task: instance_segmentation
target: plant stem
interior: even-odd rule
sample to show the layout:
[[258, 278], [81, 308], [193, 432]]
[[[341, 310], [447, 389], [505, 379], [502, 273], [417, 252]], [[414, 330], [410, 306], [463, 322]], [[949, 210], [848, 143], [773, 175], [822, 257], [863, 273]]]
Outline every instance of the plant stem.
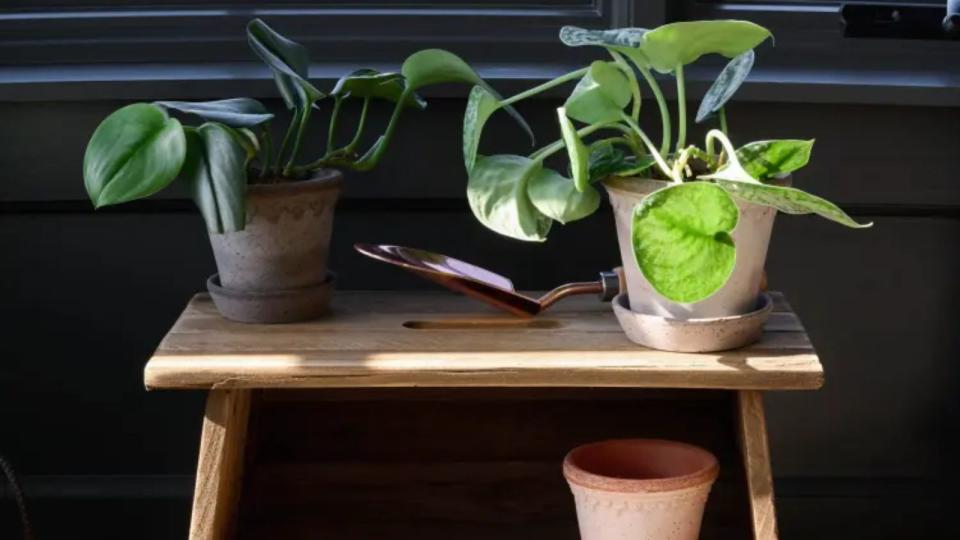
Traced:
[[286, 165], [283, 170], [283, 176], [288, 177], [293, 170], [294, 164], [299, 152], [305, 132], [306, 127], [311, 113], [311, 106], [308, 104], [303, 110], [301, 115], [299, 124], [290, 154], [289, 158]]
[[261, 167], [260, 178], [265, 179], [270, 173], [271, 164], [273, 160], [272, 151], [272, 136], [269, 123], [265, 123], [263, 129], [263, 152], [261, 158]]
[[678, 121], [678, 135], [675, 150], [678, 154], [685, 145], [687, 125], [686, 118], [686, 107], [685, 80], [683, 67], [681, 64], [676, 67], [675, 73], [676, 75], [677, 91]]
[[662, 140], [660, 148], [660, 154], [666, 154], [669, 152], [671, 139], [671, 119], [669, 109], [666, 101], [657, 81], [649, 69], [636, 63], [638, 69], [653, 92], [660, 111], [662, 123]]
[[275, 172], [279, 175], [281, 167], [281, 164], [283, 157], [293, 133], [298, 125], [301, 111], [297, 108], [294, 112], [277, 153], [275, 162], [273, 168]]
[[690, 158], [691, 152], [695, 150], [695, 146], [689, 146], [682, 151], [674, 164], [673, 171], [673, 175], [676, 182], [681, 182], [683, 178], [683, 172]]
[[334, 102], [333, 108], [328, 128], [328, 135], [326, 145], [326, 149], [327, 155], [331, 153], [333, 149], [336, 127], [343, 98], [339, 96], [336, 96]]
[[348, 145], [343, 148], [345, 153], [350, 154], [354, 152], [360, 140], [366, 121], [370, 99], [369, 97], [364, 99], [357, 128], [354, 136]]
[[633, 100], [631, 115], [636, 121], [639, 121], [639, 117], [641, 102], [641, 97], [639, 85], [634, 71], [621, 54], [612, 50], [608, 51], [628, 77], [630, 83]]
[[[546, 158], [564, 148], [565, 148], [565, 141], [561, 138], [535, 152], [528, 157], [531, 159], [541, 161], [545, 160]], [[602, 129], [615, 127], [617, 123], [602, 123], [600, 124], [595, 124], [582, 128], [576, 132], [578, 137], [584, 137]]]
[[641, 139], [647, 147], [655, 161], [662, 171], [667, 177], [677, 181], [677, 179], [673, 174], [673, 172], [663, 157], [661, 153], [657, 151], [652, 142], [649, 138], [636, 122], [630, 117], [623, 112], [622, 117], [633, 130]]
[[725, 107], [721, 107], [718, 112], [720, 127], [721, 131], [727, 136], [729, 137], [729, 133], [728, 128], [726, 115], [725, 111]]
[[589, 71], [589, 67], [586, 67], [563, 75], [552, 80], [505, 99], [500, 102], [501, 108], [526, 98], [532, 96], [559, 85], [582, 76]]

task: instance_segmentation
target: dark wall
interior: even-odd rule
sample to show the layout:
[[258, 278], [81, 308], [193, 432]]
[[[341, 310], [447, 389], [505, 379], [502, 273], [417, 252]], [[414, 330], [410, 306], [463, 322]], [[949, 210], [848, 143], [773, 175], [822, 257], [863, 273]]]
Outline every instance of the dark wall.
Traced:
[[[771, 286], [784, 291], [806, 325], [825, 365], [827, 384], [821, 391], [769, 395], [769, 419], [784, 531], [794, 536], [896, 538], [939, 521], [949, 483], [960, 476], [951, 464], [960, 447], [960, 374], [956, 276], [960, 275], [960, 176], [955, 172], [960, 143], [960, 112], [957, 108], [738, 103], [729, 112], [734, 140], [786, 137], [817, 138], [813, 164], [796, 177], [797, 185], [838, 202], [857, 217], [876, 222], [874, 229], [854, 231], [811, 217], [779, 216], [768, 263]], [[35, 503], [40, 538], [77, 538], [79, 530], [112, 537], [100, 518], [122, 511], [137, 527], [116, 532], [117, 537], [180, 537], [185, 526], [203, 397], [195, 392], [144, 392], [141, 368], [192, 293], [199, 291], [214, 267], [201, 219], [176, 192], [153, 201], [93, 212], [84, 198], [80, 168], [85, 141], [100, 119], [120, 103], [93, 101], [62, 103], [0, 103], [0, 177], [0, 293], [3, 323], [0, 345], [0, 450], [15, 462]], [[374, 173], [352, 175], [337, 217], [332, 260], [343, 288], [431, 288], [426, 283], [361, 258], [349, 249], [354, 241], [390, 242], [428, 248], [470, 260], [512, 277], [520, 288], [546, 288], [568, 280], [580, 280], [619, 263], [609, 209], [579, 223], [557, 228], [545, 244], [523, 244], [500, 237], [478, 225], [465, 205], [459, 131], [463, 100], [435, 98], [426, 112], [407, 115], [386, 161]], [[529, 102], [522, 110], [544, 142], [557, 138], [552, 100]], [[484, 147], [489, 151], [523, 151], [521, 133], [505, 119], [497, 119]], [[13, 537], [12, 504], [0, 497], [0, 538]]]

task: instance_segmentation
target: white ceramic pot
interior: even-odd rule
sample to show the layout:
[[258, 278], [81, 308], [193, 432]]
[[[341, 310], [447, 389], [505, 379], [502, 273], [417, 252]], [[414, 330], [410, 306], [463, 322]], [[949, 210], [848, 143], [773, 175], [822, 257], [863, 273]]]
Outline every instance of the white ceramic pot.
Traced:
[[640, 439], [622, 439], [588, 444], [572, 450], [564, 459], [563, 470], [575, 500], [581, 540], [694, 540], [698, 538], [704, 509], [711, 487], [719, 472], [717, 460], [710, 452], [695, 446], [673, 441]]
[[640, 313], [678, 319], [693, 319], [735, 316], [753, 312], [757, 307], [767, 252], [776, 210], [735, 199], [740, 212], [739, 222], [732, 234], [736, 248], [736, 264], [728, 282], [709, 298], [699, 302], [687, 304], [670, 301], [655, 291], [639, 269], [632, 247], [631, 232], [633, 209], [648, 194], [669, 184], [665, 181], [635, 178], [621, 178], [604, 182], [614, 213], [619, 245], [622, 258], [631, 310]]

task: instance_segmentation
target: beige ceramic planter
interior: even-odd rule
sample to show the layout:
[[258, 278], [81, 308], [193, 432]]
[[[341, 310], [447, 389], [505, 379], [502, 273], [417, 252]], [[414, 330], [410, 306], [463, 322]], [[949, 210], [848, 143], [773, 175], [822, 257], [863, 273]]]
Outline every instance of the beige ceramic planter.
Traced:
[[[326, 312], [332, 280], [327, 265], [335, 205], [342, 188], [342, 174], [335, 170], [323, 170], [310, 180], [269, 184], [256, 184], [249, 187], [247, 197], [247, 220], [244, 230], [225, 234], [211, 234], [210, 239], [219, 272], [219, 285], [209, 289], [223, 316], [244, 322], [287, 322], [312, 318]], [[317, 299], [307, 308], [298, 296]], [[286, 301], [300, 302], [296, 309], [286, 309]], [[278, 319], [277, 312], [286, 314]]]
[[705, 503], [719, 470], [716, 458], [707, 451], [695, 446], [673, 441], [638, 439], [623, 439], [588, 444], [572, 450], [564, 459], [563, 470], [575, 500], [581, 540], [694, 540], [698, 539]]
[[648, 194], [669, 184], [665, 181], [646, 179], [631, 178], [611, 180], [605, 183], [614, 214], [631, 310], [639, 313], [679, 319], [696, 319], [734, 316], [753, 312], [757, 307], [767, 252], [776, 210], [771, 208], [736, 200], [740, 213], [738, 225], [732, 234], [736, 247], [736, 262], [732, 275], [726, 284], [714, 294], [703, 301], [687, 304], [672, 302], [655, 291], [640, 271], [633, 253], [631, 231], [633, 209]]

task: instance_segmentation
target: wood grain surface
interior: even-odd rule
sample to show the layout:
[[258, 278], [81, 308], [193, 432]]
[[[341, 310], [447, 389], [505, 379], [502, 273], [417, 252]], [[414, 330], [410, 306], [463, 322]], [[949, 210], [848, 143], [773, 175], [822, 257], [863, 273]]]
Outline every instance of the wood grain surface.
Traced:
[[222, 319], [207, 295], [196, 295], [144, 368], [147, 388], [219, 388], [432, 387], [643, 387], [757, 389], [814, 389], [823, 383], [823, 370], [798, 318], [779, 294], [775, 294], [775, 309], [760, 342], [739, 350], [705, 354], [669, 353], [646, 349], [627, 340], [608, 305], [589, 297], [570, 298], [536, 319], [526, 320], [495, 312], [476, 302], [450, 293], [341, 291], [336, 294], [334, 315], [324, 320], [288, 325], [247, 325]]

